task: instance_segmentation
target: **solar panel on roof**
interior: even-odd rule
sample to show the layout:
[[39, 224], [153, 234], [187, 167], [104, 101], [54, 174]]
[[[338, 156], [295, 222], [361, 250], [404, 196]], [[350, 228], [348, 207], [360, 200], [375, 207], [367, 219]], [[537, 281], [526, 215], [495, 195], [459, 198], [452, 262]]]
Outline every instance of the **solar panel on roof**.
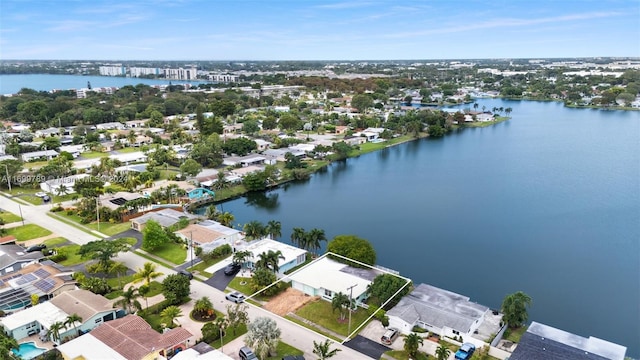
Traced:
[[47, 270], [43, 269], [39, 269], [34, 272], [34, 274], [37, 276], [42, 279], [47, 278], [51, 275]]
[[123, 198], [114, 198], [116, 199], [112, 199], [109, 201], [116, 205], [121, 206], [125, 204], [126, 202], [127, 201]]
[[25, 274], [17, 279], [16, 282], [17, 285], [23, 285], [34, 281], [38, 279], [37, 277], [32, 274]]
[[48, 292], [54, 288], [55, 286], [55, 281], [51, 279], [43, 279], [34, 283], [33, 285], [40, 290], [44, 292]]

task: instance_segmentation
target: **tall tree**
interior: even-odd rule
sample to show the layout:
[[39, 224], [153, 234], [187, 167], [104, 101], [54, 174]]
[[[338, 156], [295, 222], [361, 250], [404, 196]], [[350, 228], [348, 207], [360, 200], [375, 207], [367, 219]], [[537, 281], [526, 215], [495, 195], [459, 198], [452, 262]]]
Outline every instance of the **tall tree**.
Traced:
[[63, 322], [58, 321], [51, 324], [51, 325], [47, 332], [47, 336], [52, 339], [52, 341], [56, 342], [56, 343], [60, 341], [60, 331], [66, 328]]
[[333, 296], [332, 301], [332, 311], [339, 310], [340, 314], [340, 321], [344, 321], [346, 313], [346, 309], [350, 306], [350, 301], [349, 297], [345, 294], [341, 292], [338, 293]]
[[301, 248], [305, 248], [306, 250], [306, 243], [305, 245], [306, 237], [306, 233], [304, 229], [302, 228], [295, 227], [292, 231], [291, 236], [291, 242], [295, 245]]
[[249, 324], [247, 333], [245, 337], [245, 342], [249, 347], [253, 348], [256, 354], [259, 358], [264, 359], [271, 353], [274, 352], [280, 339], [281, 332], [276, 323], [273, 319], [265, 317], [258, 317]]
[[143, 250], [152, 251], [166, 244], [169, 240], [167, 234], [159, 223], [153, 220], [149, 220], [146, 224], [142, 232], [143, 233], [142, 246]]
[[319, 360], [323, 360], [328, 359], [337, 355], [337, 353], [342, 349], [330, 349], [331, 343], [327, 338], [324, 342], [317, 343], [313, 340], [313, 353], [317, 355]]
[[249, 318], [247, 310], [248, 306], [241, 303], [233, 305], [227, 305], [226, 310], [227, 308], [227, 313], [228, 325], [232, 330], [234, 336], [236, 335], [236, 331], [239, 326], [244, 324], [245, 326], [249, 322]]
[[326, 234], [325, 236], [325, 231], [321, 229], [313, 228], [306, 235], [306, 241], [305, 247], [312, 251], [316, 255], [321, 247], [321, 243], [327, 241]]
[[235, 218], [233, 214], [229, 212], [224, 212], [220, 214], [219, 214], [217, 218], [217, 221], [222, 225], [228, 227], [232, 227]]
[[114, 258], [118, 253], [127, 251], [130, 247], [130, 246], [123, 237], [115, 240], [99, 240], [90, 242], [82, 245], [78, 251], [79, 255], [84, 258], [88, 258], [97, 259], [100, 266], [103, 271], [108, 272], [113, 256]]
[[282, 235], [281, 230], [282, 226], [280, 221], [273, 220], [269, 220], [267, 224], [266, 229], [267, 234], [269, 235], [271, 239], [276, 239]]
[[503, 313], [503, 320], [512, 328], [516, 328], [524, 325], [528, 318], [527, 307], [530, 307], [532, 303], [531, 297], [521, 291], [505, 296], [503, 300], [501, 309]]
[[151, 262], [145, 262], [142, 268], [138, 268], [136, 274], [134, 274], [134, 282], [144, 281], [145, 285], [149, 285], [152, 280], [164, 274], [163, 273], [156, 271], [157, 265]]
[[447, 360], [451, 354], [451, 350], [443, 344], [440, 344], [437, 348], [435, 352], [435, 353], [437, 360]]
[[113, 304], [117, 306], [121, 306], [127, 313], [133, 313], [132, 309], [138, 310], [142, 310], [141, 305], [138, 301], [137, 298], [141, 296], [141, 295], [137, 288], [130, 286], [128, 289], [122, 292], [122, 297]]
[[[374, 265], [376, 260], [376, 253], [371, 243], [366, 240], [353, 235], [339, 235], [329, 242], [327, 246], [327, 252], [338, 254], [350, 259], [356, 260], [365, 264]], [[355, 267], [364, 267], [364, 266], [354, 262], [346, 260], [340, 257], [332, 257], [337, 261], [342, 262]]]
[[285, 259], [285, 258], [280, 250], [274, 251], [269, 249], [268, 252], [264, 252], [258, 255], [259, 259], [256, 263], [256, 268], [262, 268], [270, 270], [274, 273], [278, 273], [279, 269], [279, 263], [280, 259]]
[[167, 301], [171, 304], [177, 304], [189, 296], [190, 290], [190, 281], [187, 277], [177, 274], [171, 274], [166, 277], [162, 282], [163, 288], [163, 293]]
[[424, 342], [422, 337], [421, 337], [417, 334], [412, 332], [404, 338], [404, 349], [411, 357], [415, 358], [417, 355], [419, 347], [423, 345]]
[[76, 322], [77, 323], [82, 323], [83, 319], [81, 316], [76, 313], [71, 314], [67, 316], [67, 317], [64, 322], [64, 326], [67, 327], [70, 325], [73, 326], [74, 331], [74, 335], [77, 336], [78, 335]]
[[249, 222], [244, 225], [243, 229], [245, 233], [245, 237], [250, 240], [253, 240], [261, 238], [265, 235], [265, 227], [261, 222], [254, 220]]
[[181, 316], [182, 316], [182, 312], [180, 308], [174, 305], [173, 305], [166, 307], [160, 314], [162, 318], [166, 321], [168, 327], [172, 328], [176, 325], [175, 323], [175, 319]]

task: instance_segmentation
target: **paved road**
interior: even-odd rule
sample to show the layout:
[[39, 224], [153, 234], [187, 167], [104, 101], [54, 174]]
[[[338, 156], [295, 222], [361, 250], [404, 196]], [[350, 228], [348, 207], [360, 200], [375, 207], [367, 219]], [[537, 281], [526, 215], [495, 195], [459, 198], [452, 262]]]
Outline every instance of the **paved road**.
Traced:
[[[282, 332], [282, 341], [303, 351], [308, 359], [317, 358], [313, 353], [313, 342], [325, 342], [325, 337], [260, 308], [248, 304], [248, 312], [251, 320], [257, 317], [269, 317], [275, 320]], [[58, 235], [64, 237], [70, 241], [80, 245], [107, 237], [103, 234], [92, 235], [47, 215], [51, 207], [50, 205], [33, 206], [21, 205], [22, 214], [26, 222], [36, 224], [52, 231]], [[226, 312], [226, 305], [233, 304], [224, 298], [224, 293], [200, 281], [191, 280], [191, 298], [196, 299], [206, 296], [210, 298], [216, 309]], [[142, 266], [148, 260], [130, 251], [119, 255], [117, 260], [124, 262], [131, 270]], [[340, 344], [335, 343], [332, 347], [342, 349], [334, 359], [370, 359], [370, 357]], [[19, 204], [4, 196], [0, 196], [0, 207], [15, 214], [20, 214]], [[165, 275], [155, 280], [160, 281], [167, 275], [176, 272], [157, 263], [157, 270]], [[236, 350], [225, 347], [224, 352], [235, 359], [238, 355]]]

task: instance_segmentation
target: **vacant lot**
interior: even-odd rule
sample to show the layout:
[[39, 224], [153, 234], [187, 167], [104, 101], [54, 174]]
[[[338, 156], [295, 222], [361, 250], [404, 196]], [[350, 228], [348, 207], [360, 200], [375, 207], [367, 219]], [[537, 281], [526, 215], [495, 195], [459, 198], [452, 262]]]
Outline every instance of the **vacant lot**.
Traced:
[[317, 299], [317, 297], [312, 297], [292, 288], [288, 288], [283, 292], [276, 296], [267, 303], [264, 308], [278, 315], [283, 316], [291, 312], [295, 312], [307, 303]]

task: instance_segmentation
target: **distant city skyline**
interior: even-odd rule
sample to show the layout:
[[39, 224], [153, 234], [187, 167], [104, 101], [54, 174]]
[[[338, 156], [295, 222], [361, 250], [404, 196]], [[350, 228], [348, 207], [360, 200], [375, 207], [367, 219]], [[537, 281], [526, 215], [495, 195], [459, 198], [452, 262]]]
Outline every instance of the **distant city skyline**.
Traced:
[[164, 0], [146, 1], [89, 1], [1, 0], [0, 5], [0, 59], [37, 60], [249, 60], [363, 60], [529, 58], [598, 57], [640, 57], [640, 1], [617, 0], [553, 1], [443, 1], [316, 1], [281, 0], [247, 1]]

